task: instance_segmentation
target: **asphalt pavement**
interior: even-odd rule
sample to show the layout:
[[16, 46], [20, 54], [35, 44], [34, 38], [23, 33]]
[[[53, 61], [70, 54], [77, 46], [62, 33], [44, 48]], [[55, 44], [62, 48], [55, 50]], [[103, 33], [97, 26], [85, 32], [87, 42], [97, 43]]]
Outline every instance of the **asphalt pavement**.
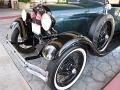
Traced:
[[[101, 90], [118, 72], [120, 72], [120, 57], [119, 59], [120, 53], [120, 47], [118, 47], [109, 54], [103, 57], [101, 57], [93, 56], [88, 53], [87, 56], [87, 62], [86, 66], [82, 75], [79, 79], [69, 90]], [[16, 56], [11, 53], [10, 49], [6, 46], [5, 37], [8, 33], [10, 35], [12, 31], [9, 29], [10, 23], [14, 20], [14, 18], [8, 19], [0, 20], [0, 34], [1, 42], [4, 47], [6, 51], [9, 55], [12, 61], [9, 62], [12, 63], [14, 66], [15, 69], [16, 67], [19, 71], [16, 72], [21, 73], [22, 76], [21, 77], [23, 76], [24, 80], [25, 80], [32, 90], [50, 90], [48, 86], [47, 86], [45, 82], [44, 82], [39, 78], [30, 74], [19, 64], [18, 59], [20, 59], [16, 57]], [[20, 13], [20, 11], [8, 10], [6, 8], [6, 13], [5, 10], [3, 10], [1, 11], [4, 11], [4, 15], [2, 12], [2, 15], [0, 10], [0, 16], [4, 16], [5, 13], [5, 16], [9, 15], [10, 17], [10, 12], [12, 16], [14, 12], [14, 15], [19, 15]], [[31, 63], [38, 64], [36, 65], [42, 64], [44, 65], [45, 60], [42, 59], [44, 58], [39, 58], [41, 59], [37, 59], [29, 62]], [[26, 54], [20, 54], [24, 57], [29, 56]], [[1, 50], [0, 51], [0, 55], [3, 55], [2, 50]], [[10, 67], [7, 67], [3, 65], [5, 69]], [[17, 74], [15, 74], [14, 76], [15, 78]], [[8, 76], [3, 77], [6, 79], [7, 77]], [[4, 89], [0, 89], [1, 90], [7, 90], [3, 88]], [[0, 88], [2, 85], [3, 84], [0, 84]], [[6, 60], [8, 60], [9, 61], [8, 57]], [[0, 64], [0, 68], [2, 68], [1, 66]], [[8, 71], [7, 73], [10, 74]], [[1, 64], [2, 60], [0, 63]], [[7, 72], [3, 72], [5, 73]], [[1, 80], [1, 76], [0, 78]], [[19, 82], [18, 80], [17, 82]], [[16, 90], [18, 90], [17, 88]], [[22, 88], [21, 90], [23, 90]], [[27, 90], [26, 88], [25, 90]], [[14, 72], [14, 69], [13, 70]], [[1, 47], [0, 48], [1, 49]]]

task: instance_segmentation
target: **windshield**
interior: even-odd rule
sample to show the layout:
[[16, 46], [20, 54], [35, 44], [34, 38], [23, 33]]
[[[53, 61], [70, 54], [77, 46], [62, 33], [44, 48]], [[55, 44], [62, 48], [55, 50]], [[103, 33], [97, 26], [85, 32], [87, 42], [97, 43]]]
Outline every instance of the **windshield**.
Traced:
[[46, 1], [42, 0], [46, 3], [77, 3], [89, 1], [99, 2], [104, 3], [105, 0], [44, 0]]
[[82, 2], [85, 1], [83, 2], [89, 1], [102, 2], [104, 2], [104, 0], [68, 0], [68, 2]]

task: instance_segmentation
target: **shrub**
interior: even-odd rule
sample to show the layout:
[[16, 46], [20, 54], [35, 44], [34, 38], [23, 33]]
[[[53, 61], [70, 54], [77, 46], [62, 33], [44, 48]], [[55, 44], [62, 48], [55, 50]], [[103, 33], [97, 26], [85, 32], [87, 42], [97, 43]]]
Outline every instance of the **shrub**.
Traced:
[[22, 2], [27, 3], [31, 1], [32, 0], [19, 0], [19, 2]]

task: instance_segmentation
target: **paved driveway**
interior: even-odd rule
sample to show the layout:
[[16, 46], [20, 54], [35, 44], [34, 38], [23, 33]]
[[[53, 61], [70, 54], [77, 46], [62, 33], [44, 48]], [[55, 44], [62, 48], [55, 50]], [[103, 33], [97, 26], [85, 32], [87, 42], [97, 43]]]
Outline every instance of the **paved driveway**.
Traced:
[[[120, 53], [120, 47], [117, 48], [109, 54], [107, 56], [101, 57], [91, 56], [88, 52], [87, 59], [87, 63], [84, 71], [82, 75], [83, 76], [79, 78], [79, 80], [68, 90], [101, 90], [113, 77], [115, 75], [120, 71], [120, 57], [119, 59]], [[40, 79], [39, 78], [32, 75], [26, 72], [26, 70], [21, 66], [17, 60], [18, 58], [12, 54], [9, 48], [7, 48], [6, 44], [3, 38], [3, 44], [5, 47], [7, 51], [17, 66], [18, 70], [19, 69], [23, 76], [25, 80], [26, 80], [33, 90], [51, 90], [47, 87], [46, 83], [45, 83]], [[1, 28], [0, 29], [0, 37], [2, 37], [6, 35], [6, 33], [10, 33], [12, 32], [8, 29], [9, 27], [9, 25], [13, 19], [9, 20], [4, 20], [0, 21], [0, 27], [3, 27]], [[39, 65], [42, 64], [42, 65], [46, 62], [41, 58], [39, 59], [37, 59], [29, 62]], [[27, 55], [21, 54], [24, 57], [29, 55]]]
[[21, 74], [16, 67], [10, 57], [7, 53], [5, 49], [1, 43], [0, 41], [0, 90], [31, 90], [31, 89], [24, 79]]

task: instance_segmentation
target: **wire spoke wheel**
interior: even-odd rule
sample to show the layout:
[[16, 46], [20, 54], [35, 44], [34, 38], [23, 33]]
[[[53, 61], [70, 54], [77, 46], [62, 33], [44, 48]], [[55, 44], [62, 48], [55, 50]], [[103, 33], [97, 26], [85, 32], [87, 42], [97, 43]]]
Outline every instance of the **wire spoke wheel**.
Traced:
[[99, 35], [95, 38], [97, 39], [95, 43], [96, 43], [96, 48], [100, 51], [104, 51], [104, 50], [107, 46], [110, 41], [111, 37], [111, 26], [110, 22], [106, 22], [100, 30]]
[[85, 67], [86, 59], [86, 54], [84, 50], [80, 48], [76, 49], [67, 54], [66, 57], [64, 57], [62, 61], [59, 65], [56, 71], [54, 81], [55, 87], [58, 89], [67, 89], [73, 85], [77, 80], [80, 76], [83, 71], [84, 67]]
[[[109, 14], [102, 14], [98, 15], [92, 24], [90, 28], [89, 33], [90, 38], [92, 41], [96, 49], [99, 53], [100, 56], [103, 56], [109, 53], [108, 47], [110, 43], [112, 40], [114, 34], [115, 26], [115, 21], [113, 16]], [[94, 54], [96, 53], [92, 52], [90, 53]]]

